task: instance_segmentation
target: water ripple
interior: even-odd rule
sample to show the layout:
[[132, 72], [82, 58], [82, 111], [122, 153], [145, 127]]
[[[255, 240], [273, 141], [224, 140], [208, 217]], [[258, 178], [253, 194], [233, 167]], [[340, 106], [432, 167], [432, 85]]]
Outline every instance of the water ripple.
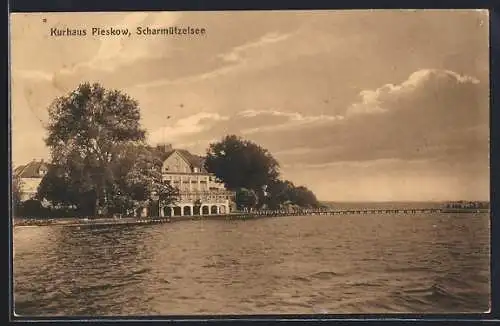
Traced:
[[318, 216], [240, 221], [193, 221], [152, 226], [80, 228], [60, 227], [23, 228], [14, 230], [14, 289], [16, 314], [25, 315], [103, 315], [174, 314], [360, 313], [415, 312], [483, 312], [489, 309], [490, 286], [489, 259], [489, 216], [461, 214], [456, 216], [441, 215], [379, 216]]

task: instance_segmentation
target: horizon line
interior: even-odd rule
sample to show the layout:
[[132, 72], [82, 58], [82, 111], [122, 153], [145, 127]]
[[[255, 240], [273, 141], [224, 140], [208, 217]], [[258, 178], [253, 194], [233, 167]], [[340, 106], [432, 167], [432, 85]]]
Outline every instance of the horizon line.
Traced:
[[454, 199], [432, 200], [324, 200], [318, 199], [319, 202], [328, 203], [431, 203], [454, 202], [463, 201], [472, 202], [491, 202], [491, 199]]

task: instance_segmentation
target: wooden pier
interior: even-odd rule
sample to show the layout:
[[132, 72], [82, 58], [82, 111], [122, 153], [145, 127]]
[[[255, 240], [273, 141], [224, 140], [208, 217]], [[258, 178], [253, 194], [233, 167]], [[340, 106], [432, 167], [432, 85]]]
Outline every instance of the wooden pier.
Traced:
[[437, 208], [413, 208], [409, 209], [343, 209], [321, 210], [317, 210], [283, 211], [273, 211], [253, 212], [249, 214], [260, 215], [283, 216], [292, 216], [315, 215], [349, 215], [356, 214], [360, 215], [377, 214], [406, 214], [429, 213], [440, 213], [444, 210]]
[[133, 217], [115, 218], [75, 218], [67, 219], [63, 218], [53, 219], [38, 219], [26, 218], [14, 222], [14, 226], [41, 226], [45, 225], [89, 227], [96, 226], [132, 225], [158, 224], [192, 220], [245, 220], [269, 217], [302, 216], [316, 216], [355, 215], [390, 215], [399, 214], [403, 215], [414, 214], [446, 214], [469, 213], [477, 214], [482, 213], [488, 213], [490, 209], [461, 209], [423, 208], [409, 208], [405, 209], [327, 209], [295, 210], [291, 211], [283, 210], [271, 210], [247, 212], [237, 212], [228, 214], [216, 215], [207, 215], [160, 217], [149, 217], [137, 218]]

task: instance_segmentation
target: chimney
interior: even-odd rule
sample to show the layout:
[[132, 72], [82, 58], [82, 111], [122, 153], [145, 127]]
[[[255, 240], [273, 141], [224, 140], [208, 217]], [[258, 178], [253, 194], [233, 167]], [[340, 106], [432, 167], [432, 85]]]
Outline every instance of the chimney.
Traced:
[[172, 150], [173, 148], [171, 144], [163, 143], [165, 144], [159, 144], [157, 147], [166, 153]]

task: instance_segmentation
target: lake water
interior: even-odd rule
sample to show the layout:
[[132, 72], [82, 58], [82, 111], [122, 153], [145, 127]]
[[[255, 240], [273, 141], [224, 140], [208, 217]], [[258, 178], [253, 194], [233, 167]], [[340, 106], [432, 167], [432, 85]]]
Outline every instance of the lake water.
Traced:
[[203, 220], [154, 225], [81, 228], [55, 226], [37, 227], [14, 228], [14, 300], [16, 313], [20, 315], [100, 315], [280, 314], [424, 312], [441, 313], [484, 312], [489, 309], [490, 287], [490, 223], [488, 214], [358, 215], [285, 217], [240, 221]]

